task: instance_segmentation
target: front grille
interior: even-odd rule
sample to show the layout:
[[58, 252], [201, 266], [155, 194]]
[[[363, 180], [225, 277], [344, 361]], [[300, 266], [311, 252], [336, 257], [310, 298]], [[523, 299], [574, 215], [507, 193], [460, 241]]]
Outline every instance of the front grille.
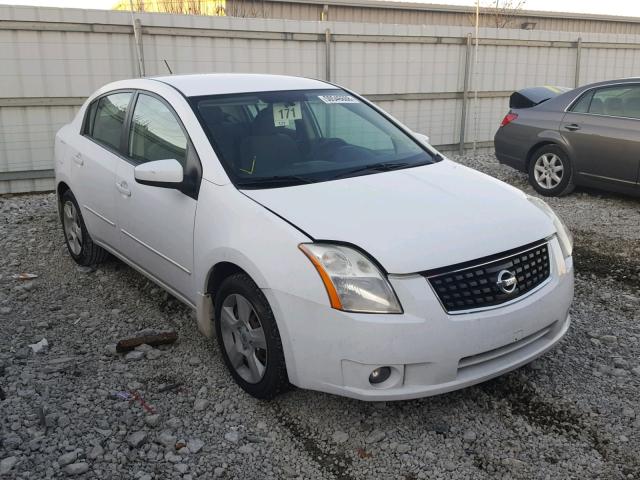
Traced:
[[[529, 292], [545, 281], [550, 276], [550, 266], [548, 246], [546, 241], [482, 259], [424, 273], [438, 297], [441, 303], [447, 312], [457, 312], [495, 306], [511, 301]], [[505, 270], [512, 273], [518, 281], [512, 292], [506, 292], [500, 289], [498, 282], [499, 274]], [[503, 274], [502, 279], [509, 278], [510, 274]], [[510, 291], [511, 286], [505, 288]]]

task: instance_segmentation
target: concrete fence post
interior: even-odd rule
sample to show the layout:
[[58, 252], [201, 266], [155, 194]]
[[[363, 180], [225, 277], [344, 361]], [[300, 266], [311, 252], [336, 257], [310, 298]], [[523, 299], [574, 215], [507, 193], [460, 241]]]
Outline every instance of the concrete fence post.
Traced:
[[134, 38], [136, 46], [136, 52], [138, 67], [138, 73], [140, 77], [144, 77], [146, 75], [145, 70], [143, 51], [142, 44], [142, 27], [140, 19], [135, 19], [133, 23], [133, 28]]
[[325, 31], [325, 79], [330, 82], [331, 80], [331, 44], [332, 40], [331, 35], [331, 31], [328, 27]]
[[578, 87], [580, 84], [580, 80], [581, 58], [582, 40], [580, 36], [577, 40], [576, 45], [576, 58], [575, 81], [575, 85], [573, 86]]
[[459, 153], [463, 155], [464, 151], [466, 129], [466, 122], [468, 101], [470, 70], [470, 65], [472, 42], [472, 38], [471, 34], [468, 34], [466, 40], [465, 59], [463, 75], [463, 89], [459, 139]]

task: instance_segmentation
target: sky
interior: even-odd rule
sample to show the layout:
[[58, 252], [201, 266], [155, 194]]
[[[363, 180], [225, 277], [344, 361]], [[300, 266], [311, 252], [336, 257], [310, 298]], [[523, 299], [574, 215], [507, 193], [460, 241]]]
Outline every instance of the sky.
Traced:
[[[524, 9], [532, 10], [557, 11], [587, 13], [594, 13], [625, 16], [635, 16], [640, 17], [640, 0], [609, 0], [605, 1], [599, 0], [526, 0]], [[0, 4], [34, 5], [58, 7], [110, 9], [117, 0], [0, 0]], [[412, 0], [418, 3], [431, 3], [465, 5], [475, 5], [475, 0], [443, 0], [431, 2], [427, 2]], [[480, 0], [482, 6], [488, 4], [491, 0]]]

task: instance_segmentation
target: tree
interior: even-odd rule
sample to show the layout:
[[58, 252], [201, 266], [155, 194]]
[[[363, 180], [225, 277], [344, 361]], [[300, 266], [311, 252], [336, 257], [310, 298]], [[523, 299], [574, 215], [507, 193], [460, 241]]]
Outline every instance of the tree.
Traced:
[[[489, 0], [480, 4], [480, 15], [485, 17], [480, 20], [482, 26], [497, 28], [511, 28], [521, 14], [527, 0]], [[472, 25], [475, 25], [475, 13], [469, 17]]]

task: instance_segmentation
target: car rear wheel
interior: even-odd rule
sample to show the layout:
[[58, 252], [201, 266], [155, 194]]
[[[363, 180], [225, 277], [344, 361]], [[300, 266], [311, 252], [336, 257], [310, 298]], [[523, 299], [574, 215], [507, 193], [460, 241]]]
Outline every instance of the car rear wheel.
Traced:
[[108, 253], [102, 248], [94, 243], [87, 230], [77, 202], [70, 190], [68, 190], [62, 195], [60, 213], [66, 245], [71, 256], [78, 265], [87, 266], [94, 265], [102, 262], [108, 257]]
[[288, 378], [281, 340], [274, 316], [265, 296], [249, 276], [243, 273], [237, 273], [225, 279], [218, 290], [215, 299], [215, 324], [217, 340], [225, 362], [236, 383], [249, 394], [260, 399], [270, 399], [289, 388]]
[[570, 193], [574, 187], [572, 180], [573, 173], [571, 164], [567, 156], [562, 149], [554, 145], [546, 145], [535, 151], [529, 164], [529, 182], [538, 193], [547, 196], [561, 196]]

